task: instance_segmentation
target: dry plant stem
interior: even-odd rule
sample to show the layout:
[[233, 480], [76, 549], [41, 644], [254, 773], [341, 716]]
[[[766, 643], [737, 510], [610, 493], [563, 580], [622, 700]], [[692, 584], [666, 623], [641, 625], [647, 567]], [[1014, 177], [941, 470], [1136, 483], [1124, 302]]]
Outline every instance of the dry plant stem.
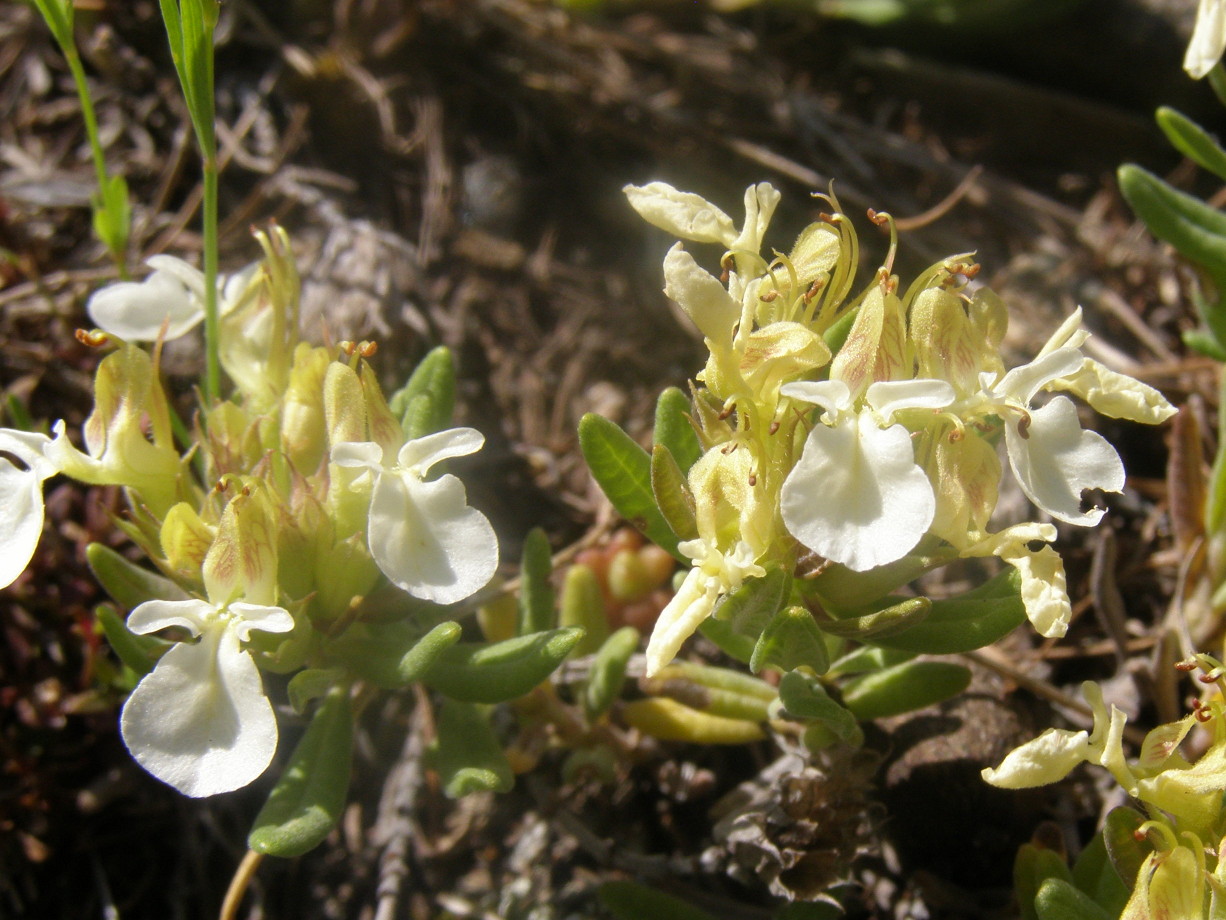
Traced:
[[219, 920], [233, 920], [236, 916], [239, 905], [265, 855], [249, 850], [240, 863], [232, 879], [223, 901], [219, 915]]

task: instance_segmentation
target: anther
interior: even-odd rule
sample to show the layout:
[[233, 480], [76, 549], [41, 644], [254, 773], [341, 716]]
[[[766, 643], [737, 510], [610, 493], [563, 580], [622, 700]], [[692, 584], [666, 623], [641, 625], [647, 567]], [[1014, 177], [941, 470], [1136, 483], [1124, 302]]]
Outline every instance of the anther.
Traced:
[[1030, 415], [1026, 414], [1017, 422], [1017, 429], [1019, 436], [1025, 439], [1029, 439], [1029, 427], [1031, 426], [1032, 422]]
[[109, 343], [110, 339], [108, 335], [100, 330], [92, 330], [76, 329], [75, 336], [78, 341], [88, 347], [94, 348], [103, 346]]
[[362, 341], [357, 348], [358, 354], [363, 358], [368, 359], [374, 356], [378, 349], [377, 342], [371, 341]]

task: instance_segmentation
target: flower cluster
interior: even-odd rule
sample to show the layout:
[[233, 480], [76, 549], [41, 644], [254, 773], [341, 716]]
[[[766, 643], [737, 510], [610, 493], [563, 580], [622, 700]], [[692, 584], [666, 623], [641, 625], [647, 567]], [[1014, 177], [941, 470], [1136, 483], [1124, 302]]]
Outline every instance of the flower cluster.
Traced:
[[121, 732], [134, 757], [154, 775], [193, 797], [241, 788], [265, 771], [277, 746], [277, 722], [262, 685], [261, 669], [287, 673], [312, 667], [343, 682], [352, 664], [342, 653], [346, 631], [362, 625], [364, 600], [390, 583], [420, 601], [453, 605], [485, 587], [498, 565], [497, 537], [485, 517], [467, 504], [464, 486], [455, 475], [438, 470], [443, 461], [480, 450], [484, 438], [473, 429], [407, 431], [385, 398], [360, 346], [344, 347], [339, 361], [326, 349], [298, 341], [298, 277], [285, 233], [276, 228], [256, 235], [265, 252], [262, 261], [221, 282], [221, 361], [236, 388], [232, 398], [203, 408], [193, 442], [181, 452], [155, 359], [134, 342], [159, 341], [188, 333], [203, 318], [203, 275], [169, 255], [150, 260], [153, 271], [143, 282], [121, 282], [97, 292], [88, 308], [100, 329], [85, 338], [112, 349], [96, 370], [95, 407], [83, 430], [84, 451], [74, 445], [59, 422], [53, 436], [0, 429], [0, 449], [17, 462], [0, 459], [0, 499], [7, 528], [0, 536], [0, 588], [9, 584], [26, 569], [43, 526], [42, 483], [60, 473], [87, 483], [124, 486], [133, 513], [125, 529], [160, 571], [161, 592], [133, 608], [126, 625], [133, 634], [163, 633], [173, 642], [136, 686], [122, 710]]
[[[673, 658], [684, 640], [730, 591], [774, 565], [793, 572], [801, 560], [866, 573], [917, 555], [936, 560], [995, 555], [1019, 570], [1027, 615], [1043, 636], [1062, 636], [1071, 614], [1060, 557], [1048, 545], [1057, 536], [1053, 524], [1028, 523], [991, 531], [1003, 467], [997, 455], [1000, 440], [1014, 477], [1034, 504], [1058, 521], [1085, 526], [1098, 522], [1102, 508], [1082, 509], [1085, 490], [1121, 491], [1125, 480], [1118, 454], [1100, 435], [1082, 429], [1071, 393], [1105, 415], [1156, 425], [1175, 412], [1157, 390], [1105, 367], [1081, 350], [1088, 336], [1079, 309], [1056, 331], [1031, 362], [1007, 371], [1000, 349], [1008, 323], [1004, 305], [989, 289], [972, 285], [978, 267], [965, 254], [934, 264], [904, 289], [891, 269], [896, 240], [885, 263], [862, 290], [853, 292], [859, 249], [857, 236], [832, 195], [824, 197], [835, 210], [804, 230], [788, 254], [762, 255], [764, 237], [781, 196], [765, 182], [747, 190], [741, 228], [713, 203], [659, 182], [626, 190], [631, 203], [644, 219], [684, 240], [723, 247], [720, 278], [704, 269], [680, 242], [664, 258], [665, 292], [700, 330], [709, 353], [694, 400], [704, 455], [688, 472], [698, 536], [679, 548], [695, 562], [677, 596], [661, 616], [648, 648], [648, 671], [655, 672]], [[887, 215], [872, 215], [877, 223], [894, 227]]]

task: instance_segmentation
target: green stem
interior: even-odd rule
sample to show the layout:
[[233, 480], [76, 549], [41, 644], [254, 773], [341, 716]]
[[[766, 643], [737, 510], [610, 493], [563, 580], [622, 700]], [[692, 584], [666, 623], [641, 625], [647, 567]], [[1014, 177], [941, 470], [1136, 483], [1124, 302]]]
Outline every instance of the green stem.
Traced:
[[203, 227], [203, 268], [205, 279], [204, 294], [206, 361], [204, 394], [206, 406], [215, 405], [220, 399], [221, 370], [219, 356], [219, 310], [217, 294], [219, 268], [218, 249], [218, 173], [215, 153], [206, 153], [203, 159], [203, 198], [202, 205]]

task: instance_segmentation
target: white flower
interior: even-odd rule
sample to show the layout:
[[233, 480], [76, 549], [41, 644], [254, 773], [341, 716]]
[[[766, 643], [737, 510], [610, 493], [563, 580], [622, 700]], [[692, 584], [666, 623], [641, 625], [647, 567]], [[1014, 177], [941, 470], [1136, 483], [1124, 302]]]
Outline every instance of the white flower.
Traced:
[[758, 253], [767, 228], [782, 195], [768, 183], [760, 183], [746, 189], [744, 200], [746, 218], [742, 229], [738, 232], [731, 218], [719, 208], [696, 194], [681, 192], [664, 182], [653, 182], [641, 187], [628, 185], [623, 190], [633, 208], [648, 222], [678, 237], [697, 242], [720, 243], [730, 250]]
[[915, 546], [933, 520], [935, 509], [934, 491], [923, 469], [915, 462], [910, 433], [903, 425], [892, 423], [895, 412], [915, 408], [940, 409], [955, 399], [953, 388], [942, 380], [877, 381], [867, 388], [864, 406], [856, 411], [847, 384], [840, 380], [790, 383], [782, 388], [783, 395], [824, 407], [828, 411], [808, 435], [801, 457], [787, 477], [781, 493], [781, 513], [787, 530], [806, 547], [855, 571], [864, 571], [899, 559]]
[[18, 460], [21, 467], [0, 457], [0, 588], [7, 587], [26, 569], [38, 543], [44, 522], [43, 481], [58, 472], [56, 466], [44, 456], [44, 448], [51, 440], [45, 435], [9, 429], [0, 429], [0, 451], [10, 454]]
[[178, 601], [155, 600], [139, 605], [128, 618], [128, 629], [142, 635], [169, 627], [182, 627], [199, 641], [177, 643], [160, 658], [153, 671], [143, 678], [128, 699], [121, 714], [121, 735], [135, 759], [149, 772], [190, 797], [209, 796], [241, 788], [265, 772], [277, 746], [277, 726], [273, 710], [263, 692], [259, 671], [250, 653], [240, 647], [253, 630], [288, 633], [295, 623], [284, 608], [235, 602], [222, 607], [198, 599]]
[[451, 473], [427, 480], [431, 466], [449, 458], [471, 454], [480, 449], [485, 438], [472, 428], [456, 428], [409, 441], [400, 450], [394, 464], [385, 466], [382, 447], [373, 442], [342, 442], [332, 447], [331, 460], [342, 467], [365, 467], [373, 473], [367, 538], [370, 551], [378, 566], [393, 583], [414, 596], [440, 604], [452, 604], [471, 596], [491, 579], [498, 564], [497, 538], [486, 517], [467, 505], [464, 484]]
[[672, 661], [685, 641], [712, 612], [720, 597], [739, 588], [746, 578], [765, 576], [765, 569], [755, 563], [752, 549], [742, 540], [729, 552], [724, 554], [701, 539], [679, 542], [678, 549], [694, 561], [694, 566], [688, 573], [674, 597], [659, 615], [646, 649], [646, 674], [649, 678]]
[[[87, 310], [94, 323], [103, 330], [127, 341], [156, 341], [165, 327], [165, 341], [180, 338], [204, 320], [204, 274], [178, 257], [157, 254], [146, 261], [155, 270], [141, 282], [118, 282], [107, 286], [94, 293], [87, 304]], [[219, 279], [219, 314], [224, 316], [240, 304], [258, 265], [252, 265], [240, 272]]]
[[1061, 556], [1049, 546], [1042, 546], [1035, 550], [1029, 548], [1032, 543], [1050, 543], [1056, 539], [1057, 533], [1054, 525], [1029, 522], [1012, 526], [989, 536], [962, 551], [963, 557], [983, 557], [995, 555], [1016, 569], [1021, 579], [1020, 594], [1027, 617], [1038, 632], [1049, 639], [1065, 636], [1072, 614], [1071, 604], [1067, 594], [1067, 581]]
[[1226, 0], [1200, 0], [1192, 36], [1188, 45], [1183, 65], [1186, 72], [1195, 79], [1200, 79], [1207, 75], [1218, 62], [1226, 49]]
[[1004, 419], [1006, 449], [1013, 472], [1026, 495], [1036, 505], [1060, 521], [1085, 526], [1096, 524], [1105, 512], [1100, 508], [1081, 511], [1081, 495], [1085, 489], [1099, 489], [1110, 492], [1121, 492], [1125, 482], [1124, 468], [1114, 448], [1100, 435], [1082, 430], [1074, 404], [1066, 397], [1058, 396], [1040, 408], [1031, 408], [1031, 401], [1041, 388], [1080, 373], [1086, 360], [1078, 349], [1065, 346], [1056, 349], [996, 379], [992, 372], [981, 373], [982, 399]]

